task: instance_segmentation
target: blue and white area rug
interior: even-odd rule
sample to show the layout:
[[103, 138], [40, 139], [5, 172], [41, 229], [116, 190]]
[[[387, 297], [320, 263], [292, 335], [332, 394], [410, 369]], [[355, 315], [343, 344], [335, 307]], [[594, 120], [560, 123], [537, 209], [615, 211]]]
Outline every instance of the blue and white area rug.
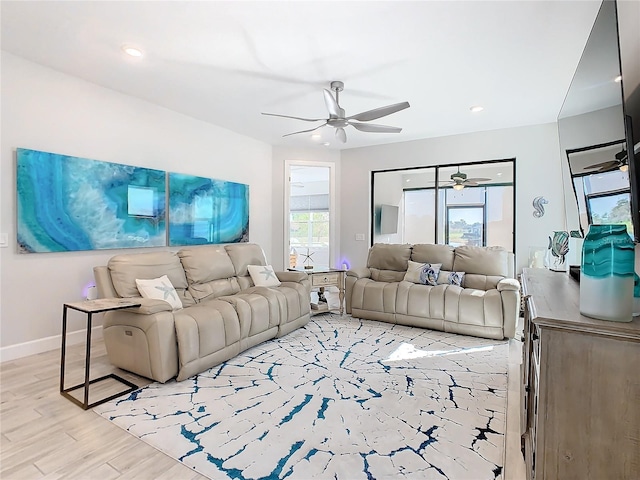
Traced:
[[242, 479], [309, 479], [313, 478], [360, 479], [409, 478], [432, 479], [502, 479], [506, 409], [508, 343], [333, 315], [316, 315], [308, 325], [276, 340], [267, 341], [212, 369], [186, 381], [150, 385], [125, 397], [97, 407], [93, 410], [149, 444], [208, 477]]

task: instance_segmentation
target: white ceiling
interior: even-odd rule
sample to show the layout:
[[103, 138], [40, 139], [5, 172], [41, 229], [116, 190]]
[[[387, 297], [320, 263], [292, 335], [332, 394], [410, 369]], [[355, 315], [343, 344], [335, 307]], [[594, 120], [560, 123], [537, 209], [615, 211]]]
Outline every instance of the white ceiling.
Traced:
[[[339, 101], [348, 115], [407, 100], [412, 107], [371, 123], [404, 127], [401, 134], [363, 133], [349, 127], [347, 144], [337, 143], [329, 126], [319, 130], [331, 148], [347, 148], [556, 121], [601, 1], [287, 1], [1, 1], [1, 49], [49, 67], [274, 145], [324, 148], [305, 134], [282, 138], [284, 134], [313, 127], [311, 123], [260, 115], [267, 112], [314, 118], [327, 117], [322, 92], [333, 79], [346, 82]], [[127, 58], [120, 49], [123, 44], [139, 47], [146, 53], [142, 59]], [[479, 103], [486, 109], [473, 115], [468, 108]]]

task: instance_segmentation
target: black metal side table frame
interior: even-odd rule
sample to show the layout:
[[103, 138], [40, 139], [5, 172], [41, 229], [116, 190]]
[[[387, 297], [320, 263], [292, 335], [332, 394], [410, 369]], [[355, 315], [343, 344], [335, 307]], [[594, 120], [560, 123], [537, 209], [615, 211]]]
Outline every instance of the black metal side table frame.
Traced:
[[[63, 307], [62, 332], [61, 362], [60, 379], [60, 394], [85, 410], [114, 399], [120, 396], [138, 389], [138, 386], [113, 373], [90, 380], [91, 333], [92, 329], [92, 314], [140, 306], [138, 303], [120, 299], [99, 299], [96, 300], [72, 303], [65, 303]], [[87, 314], [86, 354], [85, 355], [85, 375], [84, 382], [68, 388], [64, 387], [67, 322], [67, 313], [68, 309], [76, 310]], [[89, 389], [90, 385], [106, 380], [111, 378], [127, 386], [127, 389], [89, 404]], [[84, 395], [82, 402], [69, 393], [80, 388], [84, 388]]]

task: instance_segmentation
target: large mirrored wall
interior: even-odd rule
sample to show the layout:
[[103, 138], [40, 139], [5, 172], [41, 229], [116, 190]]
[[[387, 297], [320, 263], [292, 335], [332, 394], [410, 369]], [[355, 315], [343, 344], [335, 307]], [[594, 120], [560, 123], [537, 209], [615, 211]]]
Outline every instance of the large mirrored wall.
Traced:
[[560, 145], [567, 162], [563, 167], [567, 229], [585, 235], [590, 224], [623, 223], [627, 225], [629, 233], [633, 235], [631, 216], [629, 169], [623, 112], [616, 10], [615, 2], [604, 1], [600, 9], [558, 118]]
[[515, 210], [515, 159], [509, 159], [456, 165], [443, 165], [378, 171], [372, 172], [371, 238], [373, 243], [435, 243], [456, 246], [464, 245], [483, 246], [500, 246], [514, 252]]

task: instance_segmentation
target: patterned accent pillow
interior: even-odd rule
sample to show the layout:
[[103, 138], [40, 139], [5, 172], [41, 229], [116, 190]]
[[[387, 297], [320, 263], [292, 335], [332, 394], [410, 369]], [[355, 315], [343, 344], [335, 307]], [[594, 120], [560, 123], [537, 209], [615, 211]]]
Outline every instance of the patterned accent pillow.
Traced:
[[275, 273], [271, 265], [259, 266], [261, 265], [248, 265], [247, 268], [253, 282], [255, 286], [268, 287], [279, 286], [281, 283]]
[[461, 287], [463, 282], [464, 278], [466, 272], [453, 272], [441, 270], [437, 283], [440, 284], [444, 284], [453, 285]]
[[403, 281], [434, 286], [437, 285], [437, 281], [440, 270], [442, 264], [419, 263], [419, 262], [408, 261], [408, 267]]
[[136, 279], [135, 281], [138, 289], [142, 297], [161, 300], [168, 302], [172, 307], [175, 310], [183, 308], [182, 303], [175, 289], [166, 275], [155, 279]]

